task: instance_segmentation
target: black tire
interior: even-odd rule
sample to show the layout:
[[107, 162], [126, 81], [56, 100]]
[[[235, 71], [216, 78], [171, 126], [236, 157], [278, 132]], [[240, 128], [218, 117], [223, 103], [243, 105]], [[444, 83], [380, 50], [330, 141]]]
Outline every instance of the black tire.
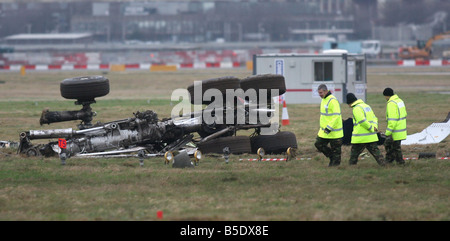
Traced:
[[266, 74], [262, 75], [257, 75], [251, 76], [241, 80], [240, 85], [240, 86], [245, 92], [249, 89], [255, 89], [257, 93], [258, 99], [260, 99], [259, 92], [260, 89], [266, 89], [267, 91], [267, 95], [266, 99], [268, 99], [276, 96], [271, 96], [271, 89], [278, 89], [280, 95], [284, 94], [286, 91], [285, 79], [284, 76], [280, 75], [270, 74]]
[[425, 159], [436, 158], [436, 153], [430, 152], [422, 152], [420, 153], [419, 154], [418, 160], [419, 159]]
[[[225, 103], [226, 91], [228, 89], [236, 90], [236, 89], [240, 88], [240, 79], [237, 78], [232, 76], [228, 76], [224, 77], [216, 78], [211, 79], [203, 80], [201, 84], [202, 84], [202, 92], [201, 96], [197, 96], [198, 100], [196, 101], [199, 103], [205, 104], [209, 104], [213, 102], [215, 100], [209, 101], [203, 101], [203, 96], [206, 91], [213, 88], [218, 89], [222, 94], [223, 99], [224, 97], [224, 102], [222, 103]], [[193, 84], [189, 86], [188, 85], [187, 89], [190, 95], [190, 99], [192, 104], [195, 104], [194, 93], [194, 84]]]
[[102, 76], [84, 76], [82, 77], [78, 77], [66, 79], [63, 80], [60, 85], [60, 91], [63, 98], [70, 99], [75, 99], [81, 101], [87, 101], [94, 100], [94, 98], [104, 96], [108, 94], [110, 90], [109, 81], [108, 79]]
[[252, 153], [256, 153], [259, 148], [261, 147], [265, 150], [266, 154], [280, 154], [286, 152], [289, 147], [297, 148], [297, 140], [295, 134], [291, 132], [283, 131], [285, 132], [279, 132], [273, 135], [261, 135], [252, 137], [251, 140]]
[[251, 153], [250, 137], [246, 136], [230, 136], [228, 137], [223, 137], [214, 139], [198, 145], [198, 149], [203, 153], [223, 153], [223, 149], [226, 147], [229, 147], [231, 153], [234, 154]]

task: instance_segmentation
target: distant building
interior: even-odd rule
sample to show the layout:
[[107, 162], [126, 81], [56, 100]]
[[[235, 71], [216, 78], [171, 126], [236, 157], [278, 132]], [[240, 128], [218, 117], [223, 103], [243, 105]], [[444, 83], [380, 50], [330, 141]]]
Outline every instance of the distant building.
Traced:
[[92, 13], [78, 14], [72, 17], [71, 26], [72, 31], [87, 31], [95, 33], [97, 38], [108, 41], [118, 40], [123, 41], [134, 39], [149, 41], [197, 42], [214, 41], [219, 38], [228, 41], [271, 41], [310, 40], [317, 36], [351, 37], [354, 32], [354, 18], [350, 13], [352, 0], [301, 0], [297, 1], [186, 1], [156, 2], [152, 1], [144, 2], [110, 2], [92, 3]]
[[224, 0], [216, 1], [210, 0], [200, 1], [196, 0], [162, 1], [149, 0], [145, 1], [116, 1], [112, 0], [84, 1], [64, 1], [38, 0], [31, 2], [24, 2], [12, 1], [4, 2], [0, 1], [0, 37], [20, 33], [36, 33], [87, 32], [91, 33], [95, 41], [106, 42], [134, 40], [168, 42], [207, 42], [219, 39], [228, 42], [255, 41], [303, 41], [331, 37], [344, 39], [353, 37], [355, 32], [355, 19], [353, 13], [353, 0], [264, 0], [240, 1]]

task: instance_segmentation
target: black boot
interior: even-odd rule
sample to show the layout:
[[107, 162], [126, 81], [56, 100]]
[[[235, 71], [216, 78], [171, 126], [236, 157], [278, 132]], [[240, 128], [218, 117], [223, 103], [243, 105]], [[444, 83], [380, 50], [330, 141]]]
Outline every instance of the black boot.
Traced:
[[328, 166], [330, 167], [335, 166], [339, 166], [340, 164], [340, 160], [338, 160], [334, 161], [332, 157], [329, 157], [330, 161]]

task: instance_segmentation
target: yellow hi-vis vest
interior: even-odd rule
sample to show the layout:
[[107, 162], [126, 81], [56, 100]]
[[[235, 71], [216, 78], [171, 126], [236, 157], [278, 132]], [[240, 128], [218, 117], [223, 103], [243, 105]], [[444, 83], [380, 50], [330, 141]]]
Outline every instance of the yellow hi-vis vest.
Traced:
[[377, 142], [379, 140], [375, 128], [379, 129], [378, 128], [378, 120], [370, 106], [364, 103], [362, 100], [359, 99], [351, 104], [352, 108], [353, 116], [353, 129], [351, 141], [352, 144], [365, 143]]
[[407, 134], [406, 125], [406, 119], [407, 115], [406, 108], [404, 103], [396, 94], [390, 97], [387, 103], [386, 116], [387, 120], [386, 137], [391, 135], [394, 141], [406, 139]]
[[[327, 139], [337, 139], [343, 137], [343, 127], [341, 114], [340, 105], [337, 99], [333, 95], [329, 94], [328, 96], [322, 99], [320, 107], [320, 128], [318, 134], [319, 137]], [[323, 131], [327, 128], [331, 132], [328, 134]]]

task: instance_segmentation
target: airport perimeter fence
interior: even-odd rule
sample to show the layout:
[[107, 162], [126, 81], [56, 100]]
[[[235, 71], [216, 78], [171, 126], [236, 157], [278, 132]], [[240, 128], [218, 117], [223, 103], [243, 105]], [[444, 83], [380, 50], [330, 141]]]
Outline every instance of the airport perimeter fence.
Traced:
[[[197, 50], [175, 51], [131, 51], [122, 53], [104, 52], [29, 52], [31, 53], [22, 52], [6, 53], [0, 54], [0, 71], [24, 71], [28, 70], [37, 71], [62, 70], [95, 70], [114, 71], [137, 70], [164, 71], [174, 71], [180, 69], [232, 68], [248, 68], [250, 71], [253, 67], [253, 55], [260, 54], [318, 54], [317, 51], [296, 49], [255, 49], [253, 50]], [[450, 60], [443, 59], [421, 60], [412, 60], [378, 59], [368, 58], [367, 62], [369, 66], [374, 65], [421, 66], [450, 66]]]

